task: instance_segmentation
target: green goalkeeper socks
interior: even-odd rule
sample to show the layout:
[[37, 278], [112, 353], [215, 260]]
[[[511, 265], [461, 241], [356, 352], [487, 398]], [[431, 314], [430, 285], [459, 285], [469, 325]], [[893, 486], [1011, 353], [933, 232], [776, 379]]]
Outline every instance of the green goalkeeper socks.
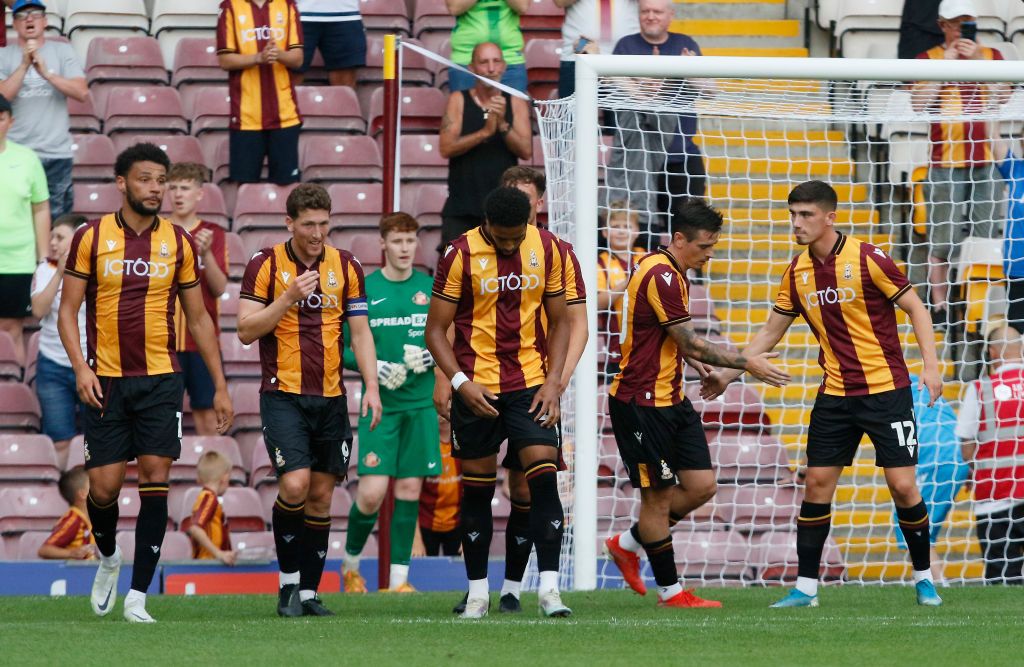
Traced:
[[353, 556], [360, 555], [364, 547], [368, 537], [377, 521], [378, 513], [365, 514], [359, 509], [358, 504], [354, 502], [351, 507], [349, 518], [345, 550], [349, 554]]
[[390, 536], [391, 540], [390, 559], [391, 564], [408, 565], [410, 561], [411, 553], [415, 532], [415, 527], [418, 517], [418, 501], [412, 501], [395, 499]]

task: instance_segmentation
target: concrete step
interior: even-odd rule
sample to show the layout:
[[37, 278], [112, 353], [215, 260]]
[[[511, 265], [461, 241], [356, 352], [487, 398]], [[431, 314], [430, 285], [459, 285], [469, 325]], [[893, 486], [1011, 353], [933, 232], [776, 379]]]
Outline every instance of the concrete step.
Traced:
[[786, 0], [674, 0], [675, 4], [676, 16], [683, 19], [733, 19], [739, 17], [747, 19], [786, 19]]
[[[702, 37], [734, 37], [749, 40], [753, 38], [752, 45], [757, 45], [756, 37], [801, 38], [801, 21], [797, 20], [717, 19], [699, 19], [679, 18], [670, 25], [670, 31], [688, 34], [700, 42]], [[677, 17], [686, 13], [686, 6], [679, 4], [676, 8]]]
[[762, 178], [767, 175], [805, 178], [816, 177], [823, 180], [846, 179], [853, 174], [853, 163], [848, 160], [807, 160], [776, 158], [753, 158], [738, 156], [713, 156], [705, 158], [705, 168], [708, 174], [713, 175], [747, 176], [753, 178]]
[[[888, 581], [910, 581], [912, 577], [912, 566], [907, 562], [867, 562], [863, 563], [848, 563], [847, 570], [847, 580], [857, 580], [876, 581], [880, 579]], [[970, 561], [946, 563], [944, 570], [944, 578], [948, 580], [955, 580], [963, 578], [972, 579], [980, 579], [984, 572], [984, 564], [980, 559]], [[913, 593], [908, 590], [908, 600], [912, 600]]]
[[800, 47], [781, 47], [769, 48], [747, 47], [708, 47], [706, 48], [702, 46], [702, 53], [706, 56], [741, 57], [778, 57], [805, 58], [809, 56], [808, 48]]
[[[788, 234], [790, 230], [790, 220], [788, 208], [785, 203], [789, 192], [788, 188], [781, 200], [770, 202], [767, 207], [763, 201], [757, 206], [746, 206], [737, 201], [717, 203], [727, 221], [737, 225], [737, 229], [747, 230], [751, 235], [768, 234]], [[836, 222], [844, 233], [851, 232], [859, 237], [877, 231], [871, 228], [879, 222], [878, 212], [869, 208], [852, 208], [842, 207], [837, 212]], [[795, 242], [792, 248], [799, 249]], [[855, 227], [850, 230], [846, 226]]]
[[[786, 202], [790, 192], [797, 183], [787, 183], [778, 181], [764, 182], [745, 182], [737, 179], [733, 179], [723, 182], [712, 177], [708, 185], [708, 197], [713, 201], [724, 199], [758, 201]], [[865, 203], [869, 201], [869, 189], [867, 185], [861, 184], [840, 184], [833, 184], [839, 199], [840, 206], [859, 203]]]

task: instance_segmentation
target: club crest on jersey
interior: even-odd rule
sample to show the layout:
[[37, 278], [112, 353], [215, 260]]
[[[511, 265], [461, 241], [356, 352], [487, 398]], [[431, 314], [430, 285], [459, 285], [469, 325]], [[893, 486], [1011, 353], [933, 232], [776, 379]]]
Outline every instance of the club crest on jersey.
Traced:
[[89, 446], [87, 441], [83, 441], [84, 459], [85, 461], [89, 461], [91, 459], [91, 455], [89, 450]]
[[667, 285], [671, 286], [672, 282], [672, 273], [670, 272], [664, 272], [661, 276], [666, 283]]
[[662, 460], [660, 461], [661, 469], [661, 478], [664, 480], [668, 480], [673, 478], [673, 474], [666, 461]]
[[535, 250], [531, 249], [529, 259], [529, 266], [532, 268], [538, 268], [539, 264], [537, 256]]
[[381, 462], [379, 456], [372, 452], [370, 452], [364, 456], [363, 462], [366, 467], [371, 468], [375, 468], [379, 466]]
[[161, 241], [159, 253], [160, 256], [166, 258], [170, 256], [169, 249], [166, 241]]
[[853, 269], [851, 263], [846, 263], [844, 267], [844, 271], [843, 275], [844, 279], [849, 280], [853, 279]]
[[283, 468], [286, 464], [285, 460], [279, 448], [275, 448], [275, 463], [278, 468]]
[[327, 283], [328, 287], [337, 287], [338, 284], [335, 273], [332, 269], [328, 273], [328, 279]]
[[116, 241], [112, 239], [110, 239], [106, 241], [107, 246], [109, 251], [113, 251], [116, 246]]
[[429, 298], [423, 291], [418, 291], [412, 298], [412, 302], [416, 305], [421, 306], [429, 304]]

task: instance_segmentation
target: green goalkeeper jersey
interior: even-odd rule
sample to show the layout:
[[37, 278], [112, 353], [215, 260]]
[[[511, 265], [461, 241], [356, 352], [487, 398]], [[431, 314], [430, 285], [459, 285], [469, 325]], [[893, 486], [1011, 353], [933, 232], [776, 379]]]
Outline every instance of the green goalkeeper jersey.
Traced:
[[[405, 344], [425, 348], [425, 327], [433, 282], [429, 276], [415, 269], [409, 278], [400, 282], [391, 281], [385, 277], [381, 269], [365, 277], [369, 322], [376, 349], [377, 359], [404, 365]], [[403, 385], [396, 390], [380, 389], [381, 401], [385, 412], [403, 411], [433, 406], [434, 372], [432, 368], [421, 374], [414, 374], [410, 369]], [[344, 367], [350, 370], [359, 370], [351, 347], [347, 345], [344, 351]], [[350, 333], [346, 322], [344, 333], [346, 344], [350, 343]]]

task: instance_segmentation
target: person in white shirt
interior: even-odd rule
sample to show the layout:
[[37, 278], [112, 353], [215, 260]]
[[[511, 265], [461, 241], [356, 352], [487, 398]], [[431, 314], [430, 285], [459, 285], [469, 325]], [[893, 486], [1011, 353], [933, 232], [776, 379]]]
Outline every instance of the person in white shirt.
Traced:
[[1024, 345], [1019, 332], [1009, 326], [997, 324], [988, 335], [988, 353], [992, 367], [987, 376], [968, 385], [959, 412], [956, 434], [960, 439], [963, 457], [970, 467], [974, 489], [974, 509], [978, 539], [985, 563], [985, 580], [987, 584], [1023, 584], [1022, 567], [1024, 563]]
[[[65, 214], [53, 221], [49, 243], [49, 257], [39, 264], [34, 274], [31, 292], [32, 315], [40, 320], [40, 334], [35, 387], [42, 410], [42, 431], [54, 441], [60, 468], [66, 468], [70, 440], [79, 432], [76, 422], [79, 406], [76, 379], [71, 363], [60, 339], [57, 327], [57, 315], [60, 304], [62, 282], [67, 258], [75, 228], [87, 222], [85, 217], [73, 214]], [[81, 347], [85, 356], [87, 328], [84, 303], [78, 314]]]
[[572, 95], [575, 89], [575, 59], [577, 53], [596, 54], [611, 54], [616, 43], [623, 37], [640, 31], [637, 0], [554, 0], [555, 5], [566, 10], [562, 31], [562, 42], [558, 94], [560, 98]]

